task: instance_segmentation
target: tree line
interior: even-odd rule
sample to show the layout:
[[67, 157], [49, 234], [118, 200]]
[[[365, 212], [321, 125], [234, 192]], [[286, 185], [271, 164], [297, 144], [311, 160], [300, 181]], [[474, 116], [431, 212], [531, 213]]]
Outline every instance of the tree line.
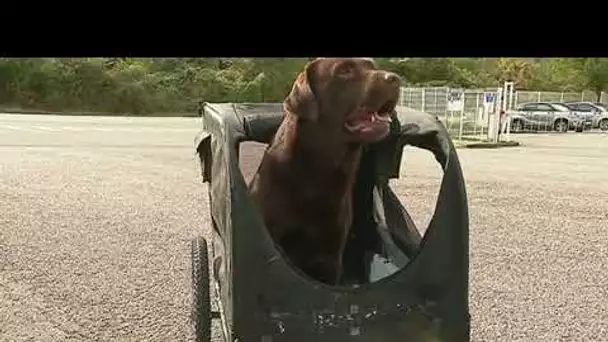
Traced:
[[[0, 58], [0, 107], [60, 111], [101, 112], [108, 113], [146, 115], [156, 113], [195, 113], [197, 101], [222, 102], [280, 102], [288, 92], [295, 78], [310, 58], [48, 58]], [[472, 88], [496, 87], [508, 80], [515, 82], [517, 90], [556, 91], [592, 91], [599, 95], [603, 91], [608, 90], [608, 58], [545, 58], [541, 59], [521, 58], [377, 58], [379, 66], [402, 75], [406, 86], [442, 86]]]

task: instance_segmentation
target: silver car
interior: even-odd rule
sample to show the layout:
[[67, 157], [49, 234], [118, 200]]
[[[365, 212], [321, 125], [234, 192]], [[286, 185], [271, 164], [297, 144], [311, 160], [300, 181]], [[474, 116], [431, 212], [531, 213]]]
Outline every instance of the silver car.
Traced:
[[569, 102], [564, 104], [574, 110], [579, 112], [583, 112], [590, 116], [591, 124], [593, 128], [599, 128], [603, 131], [608, 131], [608, 109], [605, 104], [602, 104], [590, 102]]
[[595, 113], [581, 110], [575, 106], [570, 106], [569, 103], [556, 102], [552, 102], [553, 104], [557, 104], [563, 107], [567, 107], [571, 112], [572, 116], [582, 121], [583, 128], [586, 130], [592, 128], [594, 123], [595, 117]]
[[573, 111], [569, 108], [560, 103], [542, 102], [532, 102], [519, 105], [512, 111], [508, 112], [511, 122], [511, 132], [517, 133], [525, 130], [544, 131], [550, 131], [567, 132], [570, 128], [580, 132], [584, 130], [584, 120], [579, 113]]

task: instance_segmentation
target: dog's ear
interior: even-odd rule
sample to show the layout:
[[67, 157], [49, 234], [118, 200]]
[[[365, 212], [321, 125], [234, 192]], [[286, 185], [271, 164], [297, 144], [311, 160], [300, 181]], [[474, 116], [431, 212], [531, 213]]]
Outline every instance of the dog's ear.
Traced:
[[317, 120], [319, 113], [319, 105], [314, 92], [317, 76], [316, 74], [317, 60], [307, 63], [304, 71], [299, 74], [294, 83], [290, 93], [284, 101], [284, 106], [285, 110], [295, 114], [299, 117], [304, 119], [313, 121]]

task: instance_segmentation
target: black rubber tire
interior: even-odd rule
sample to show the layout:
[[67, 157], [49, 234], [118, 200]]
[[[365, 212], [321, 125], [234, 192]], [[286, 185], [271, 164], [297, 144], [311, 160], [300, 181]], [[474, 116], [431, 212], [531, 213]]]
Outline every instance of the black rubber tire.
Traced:
[[568, 121], [561, 119], [554, 122], [554, 130], [560, 132], [565, 133], [568, 131], [569, 125]]
[[584, 127], [580, 126], [582, 127], [579, 127], [575, 128], [575, 132], [578, 132], [579, 133], [584, 131]]
[[523, 132], [524, 128], [523, 122], [520, 120], [517, 119], [512, 121], [510, 131], [512, 133], [519, 133]]
[[192, 279], [193, 295], [192, 318], [196, 342], [211, 342], [211, 313], [210, 290], [210, 283], [209, 264], [207, 243], [204, 238], [200, 237], [193, 240], [191, 244], [192, 262]]
[[599, 127], [601, 131], [608, 131], [608, 119], [602, 119], [599, 124]]

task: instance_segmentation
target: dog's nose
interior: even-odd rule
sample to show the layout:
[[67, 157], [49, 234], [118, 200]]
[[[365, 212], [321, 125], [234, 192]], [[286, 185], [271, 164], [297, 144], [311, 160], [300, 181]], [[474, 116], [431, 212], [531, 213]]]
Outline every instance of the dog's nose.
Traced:
[[397, 74], [390, 72], [386, 72], [384, 76], [385, 80], [390, 83], [393, 84], [400, 85], [401, 81], [401, 78]]

